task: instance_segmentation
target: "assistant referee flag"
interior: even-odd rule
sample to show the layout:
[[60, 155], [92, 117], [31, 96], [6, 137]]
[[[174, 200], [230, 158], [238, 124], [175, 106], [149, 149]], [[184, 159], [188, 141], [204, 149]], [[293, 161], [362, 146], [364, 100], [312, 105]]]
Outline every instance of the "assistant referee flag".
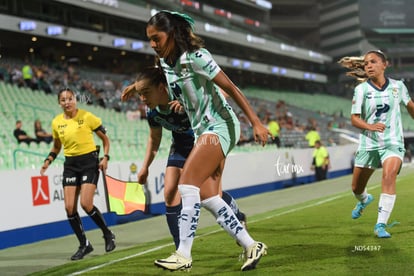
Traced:
[[144, 191], [143, 186], [136, 182], [125, 181], [117, 179], [107, 175], [105, 175], [105, 182], [107, 189], [109, 209], [112, 212], [114, 212], [118, 215], [126, 215], [131, 213], [135, 211], [140, 211], [145, 212], [146, 206], [146, 199]]

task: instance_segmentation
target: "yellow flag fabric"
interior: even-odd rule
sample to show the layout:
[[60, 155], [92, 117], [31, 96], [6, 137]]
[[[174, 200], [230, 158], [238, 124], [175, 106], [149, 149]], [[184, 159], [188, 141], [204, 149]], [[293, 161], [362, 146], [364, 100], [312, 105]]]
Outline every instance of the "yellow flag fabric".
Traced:
[[109, 208], [111, 212], [114, 212], [118, 215], [126, 215], [138, 210], [145, 212], [146, 206], [146, 200], [144, 192], [143, 186], [136, 182], [129, 182], [120, 180], [107, 175], [105, 175], [106, 184], [108, 193]]

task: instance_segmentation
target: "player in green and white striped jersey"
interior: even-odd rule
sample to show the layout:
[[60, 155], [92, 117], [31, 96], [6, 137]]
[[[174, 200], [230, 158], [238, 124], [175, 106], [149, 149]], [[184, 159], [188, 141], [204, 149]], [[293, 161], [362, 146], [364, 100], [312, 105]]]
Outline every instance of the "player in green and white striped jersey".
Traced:
[[[239, 122], [234, 112], [221, 93], [220, 88], [235, 101], [248, 118], [252, 126], [255, 140], [265, 144], [270, 134], [266, 127], [262, 124], [243, 94], [219, 67], [210, 54], [203, 46], [203, 40], [193, 33], [194, 20], [187, 15], [168, 11], [160, 11], [149, 19], [146, 30], [151, 46], [160, 58], [159, 63], [166, 77], [171, 98], [178, 99], [185, 109], [196, 137], [195, 145], [186, 161], [180, 178], [178, 187], [182, 200], [181, 218], [179, 223], [180, 233], [180, 240], [178, 249], [169, 258], [156, 260], [155, 265], [172, 271], [177, 270], [190, 269], [192, 265], [191, 249], [198, 223], [201, 205], [210, 211], [215, 217], [217, 221], [245, 250], [245, 261], [240, 270], [247, 270], [254, 269], [262, 256], [267, 253], [267, 246], [263, 243], [254, 240], [235, 216], [233, 212], [218, 195], [222, 174], [226, 157], [239, 140], [240, 132]], [[200, 202], [200, 185], [208, 185], [214, 188], [215, 192]]]
[[[358, 85], [355, 89], [352, 105], [352, 109], [351, 114], [359, 114], [363, 116], [363, 120], [368, 124], [375, 125], [377, 122], [386, 126], [381, 132], [376, 132], [369, 129], [363, 128], [360, 137], [359, 150], [369, 151], [383, 149], [390, 147], [399, 147], [404, 148], [403, 131], [401, 120], [400, 103], [402, 102], [406, 107], [410, 100], [411, 100], [406, 87], [402, 81], [386, 78], [385, 82], [381, 88], [377, 87], [370, 79]], [[384, 126], [380, 125], [380, 128]]]
[[376, 50], [367, 52], [363, 57], [347, 57], [340, 60], [340, 64], [352, 70], [348, 75], [357, 77], [362, 82], [355, 89], [352, 103], [351, 118], [352, 125], [361, 129], [358, 149], [356, 153], [352, 184], [352, 190], [358, 202], [352, 213], [353, 220], [359, 218], [366, 206], [373, 201], [373, 196], [367, 193], [366, 187], [369, 179], [375, 169], [382, 166], [383, 170], [382, 183], [382, 192], [380, 196], [377, 222], [374, 228], [374, 232], [378, 238], [388, 238], [392, 236], [385, 230], [396, 200], [396, 179], [402, 164], [405, 151], [403, 136], [403, 128], [401, 118], [400, 104], [403, 103], [410, 115], [414, 118], [414, 105], [403, 82], [385, 77], [385, 70], [389, 64], [384, 53]]

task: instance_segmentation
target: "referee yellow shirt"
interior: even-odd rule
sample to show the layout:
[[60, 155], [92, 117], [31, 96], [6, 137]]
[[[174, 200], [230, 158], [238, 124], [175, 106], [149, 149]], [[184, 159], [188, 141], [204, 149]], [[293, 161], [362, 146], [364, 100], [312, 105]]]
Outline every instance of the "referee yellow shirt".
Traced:
[[97, 129], [102, 123], [101, 119], [89, 112], [81, 109], [78, 109], [77, 115], [73, 118], [69, 119], [65, 119], [63, 113], [56, 116], [52, 122], [52, 133], [54, 139], [59, 139], [63, 146], [65, 156], [76, 156], [92, 152], [96, 150], [96, 146], [93, 135], [93, 131]]

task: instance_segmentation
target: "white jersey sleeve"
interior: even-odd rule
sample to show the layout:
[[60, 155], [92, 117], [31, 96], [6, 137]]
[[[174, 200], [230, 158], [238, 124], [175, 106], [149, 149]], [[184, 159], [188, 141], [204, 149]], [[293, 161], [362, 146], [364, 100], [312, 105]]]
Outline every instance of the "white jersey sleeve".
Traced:
[[363, 88], [363, 84], [359, 84], [354, 90], [354, 93], [352, 101], [351, 114], [361, 114], [362, 110], [362, 106], [364, 101], [365, 90]]
[[202, 48], [190, 54], [189, 53], [190, 58], [193, 62], [192, 65], [193, 69], [196, 74], [196, 75], [200, 75], [205, 77], [209, 80], [212, 80], [221, 70], [221, 69], [218, 64], [217, 64], [208, 50], [204, 48]]
[[399, 91], [401, 92], [400, 98], [401, 98], [403, 103], [406, 107], [408, 103], [411, 99], [411, 97], [409, 95], [408, 90], [404, 83], [401, 81], [399, 81], [400, 87]]

